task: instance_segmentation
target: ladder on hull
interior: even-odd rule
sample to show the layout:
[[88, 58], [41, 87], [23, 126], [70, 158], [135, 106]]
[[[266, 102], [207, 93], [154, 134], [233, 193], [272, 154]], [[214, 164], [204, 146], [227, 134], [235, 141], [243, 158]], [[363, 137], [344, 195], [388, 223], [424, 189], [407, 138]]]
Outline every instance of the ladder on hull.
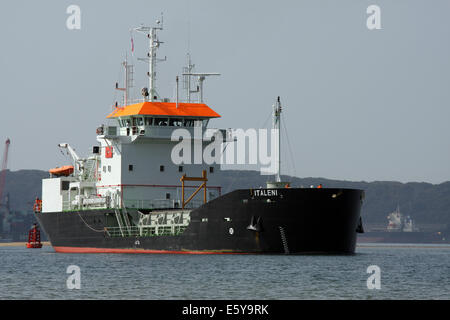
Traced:
[[116, 218], [119, 228], [120, 232], [123, 237], [125, 236], [124, 230], [126, 229], [127, 233], [131, 236], [131, 225], [128, 216], [128, 214], [125, 207], [123, 207], [122, 212], [119, 208], [118, 203], [118, 198], [120, 197], [116, 193], [114, 209]]
[[121, 217], [120, 210], [117, 208], [115, 208], [115, 213], [119, 228], [120, 232], [123, 238], [125, 236], [123, 230], [124, 229]]

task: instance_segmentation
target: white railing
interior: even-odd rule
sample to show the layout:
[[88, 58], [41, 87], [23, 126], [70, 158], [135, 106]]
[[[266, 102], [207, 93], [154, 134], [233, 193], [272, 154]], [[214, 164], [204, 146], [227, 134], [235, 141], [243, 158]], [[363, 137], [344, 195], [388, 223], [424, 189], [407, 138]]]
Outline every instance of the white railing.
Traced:
[[[129, 105], [146, 102], [150, 102], [149, 99], [139, 98], [135, 99], [128, 99], [127, 101], [127, 105]], [[157, 101], [152, 101], [155, 102], [172, 103], [176, 103], [176, 99], [164, 98]], [[202, 103], [206, 103], [204, 102], [193, 101], [193, 99], [190, 100], [192, 101], [189, 101], [185, 99], [178, 99], [178, 103], [191, 103], [195, 104]], [[119, 105], [118, 107], [124, 107], [123, 105]]]
[[[165, 199], [144, 200], [142, 199], [124, 199], [122, 203], [124, 208], [135, 209], [166, 209], [181, 208], [181, 200]], [[95, 199], [106, 200], [101, 203], [88, 203], [88, 200], [80, 207], [78, 203], [72, 203], [68, 200], [63, 200], [62, 205], [62, 211], [83, 210], [102, 209], [111, 208], [111, 202], [105, 197], [99, 197]], [[204, 202], [201, 200], [192, 200], [187, 204], [185, 206], [186, 209], [192, 209], [200, 207]]]
[[[123, 199], [123, 206], [128, 208], [145, 209], [154, 209], [175, 208], [181, 208], [181, 200], [165, 199], [144, 200], [142, 199]], [[203, 200], [191, 200], [186, 206], [186, 208], [197, 208], [203, 204]]]
[[114, 227], [109, 227], [105, 228], [106, 233], [111, 237], [134, 237], [139, 236], [143, 237], [154, 236], [163, 236], [165, 235], [174, 236], [182, 234], [187, 227], [187, 225], [153, 225], [151, 226], [143, 226], [139, 227], [137, 226], [133, 226], [128, 228]]

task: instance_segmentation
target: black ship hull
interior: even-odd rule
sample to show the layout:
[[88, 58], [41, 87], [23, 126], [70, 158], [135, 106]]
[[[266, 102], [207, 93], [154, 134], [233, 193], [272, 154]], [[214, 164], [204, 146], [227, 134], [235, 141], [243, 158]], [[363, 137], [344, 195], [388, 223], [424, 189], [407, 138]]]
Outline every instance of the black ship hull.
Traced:
[[[360, 222], [360, 212], [364, 191], [355, 189], [301, 188], [287, 188], [283, 189], [255, 189], [237, 190], [217, 198], [190, 212], [190, 222], [182, 232], [175, 235], [160, 235], [144, 236], [138, 233], [126, 233], [113, 237], [107, 228], [114, 223], [114, 209], [85, 210], [65, 212], [52, 212], [36, 213], [37, 218], [56, 252], [66, 252], [149, 253], [191, 253], [196, 254], [211, 253], [270, 254], [300, 254], [304, 253], [351, 254], [355, 252], [356, 240], [356, 231]], [[126, 209], [132, 225], [138, 221], [132, 217], [139, 213], [137, 209]], [[144, 213], [149, 214], [158, 210], [139, 210], [140, 214]]]

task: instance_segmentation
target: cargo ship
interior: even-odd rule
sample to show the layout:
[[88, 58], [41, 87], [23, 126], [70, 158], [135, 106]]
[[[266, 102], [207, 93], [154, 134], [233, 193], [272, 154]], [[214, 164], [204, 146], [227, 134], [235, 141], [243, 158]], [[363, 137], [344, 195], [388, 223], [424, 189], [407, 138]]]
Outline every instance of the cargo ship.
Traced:
[[[115, 104], [111, 113], [106, 117], [116, 125], [103, 125], [97, 128], [97, 142], [89, 156], [81, 158], [67, 142], [58, 146], [71, 157], [73, 163], [49, 170], [50, 177], [42, 180], [42, 196], [36, 200], [34, 214], [56, 252], [70, 253], [160, 253], [205, 254], [302, 254], [306, 253], [351, 254], [355, 251], [356, 233], [362, 231], [360, 212], [364, 196], [364, 190], [339, 188], [297, 188], [281, 180], [279, 165], [265, 188], [239, 189], [223, 194], [220, 182], [220, 162], [200, 159], [178, 162], [172, 161], [178, 140], [174, 139], [175, 131], [181, 129], [195, 138], [188, 145], [205, 152], [213, 140], [225, 148], [236, 141], [229, 129], [208, 128], [209, 120], [221, 118], [218, 113], [204, 103], [203, 92], [205, 78], [219, 74], [194, 72], [194, 66], [188, 53], [187, 66], [183, 68], [182, 80], [185, 96], [183, 102], [179, 97], [179, 82], [176, 76], [176, 98], [172, 100], [159, 96], [156, 85], [156, 67], [158, 60], [156, 52], [162, 43], [156, 34], [163, 29], [161, 20], [151, 27], [141, 26], [131, 30], [146, 35], [149, 41], [149, 52], [143, 60], [149, 64], [148, 87], [142, 88], [140, 100], [132, 100], [130, 89], [133, 85], [134, 66], [124, 61], [124, 85], [115, 89], [123, 91], [123, 102]], [[281, 102], [279, 97], [273, 107], [273, 127], [280, 141]], [[202, 134], [197, 132], [209, 132], [209, 138]], [[278, 165], [280, 160], [278, 143]]]
[[387, 216], [388, 223], [385, 228], [375, 228], [368, 230], [363, 234], [358, 235], [358, 243], [450, 243], [450, 239], [447, 235], [447, 231], [443, 230], [425, 231], [418, 228], [410, 215], [405, 215], [400, 211], [400, 207], [398, 205], [397, 208]]

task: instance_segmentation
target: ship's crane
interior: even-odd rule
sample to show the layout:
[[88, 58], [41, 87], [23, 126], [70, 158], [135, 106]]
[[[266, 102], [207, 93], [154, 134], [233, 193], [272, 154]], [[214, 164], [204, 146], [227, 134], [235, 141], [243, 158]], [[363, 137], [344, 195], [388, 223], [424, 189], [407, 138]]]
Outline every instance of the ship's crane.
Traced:
[[84, 167], [83, 161], [84, 160], [80, 158], [72, 147], [67, 143], [61, 143], [57, 146], [63, 149], [66, 149], [68, 153], [72, 158], [74, 163], [74, 167], [78, 174], [82, 175]]
[[57, 146], [61, 148], [67, 149], [68, 152], [73, 159], [75, 163], [80, 160], [79, 156], [78, 156], [73, 148], [67, 143], [61, 143]]
[[78, 156], [74, 149], [67, 143], [61, 143], [57, 146], [62, 149], [66, 149], [68, 155], [72, 158], [74, 165], [73, 172], [74, 172], [73, 176], [77, 178], [81, 181], [91, 180], [96, 178], [97, 172], [97, 165], [98, 157], [94, 155], [86, 158], [82, 158]]

